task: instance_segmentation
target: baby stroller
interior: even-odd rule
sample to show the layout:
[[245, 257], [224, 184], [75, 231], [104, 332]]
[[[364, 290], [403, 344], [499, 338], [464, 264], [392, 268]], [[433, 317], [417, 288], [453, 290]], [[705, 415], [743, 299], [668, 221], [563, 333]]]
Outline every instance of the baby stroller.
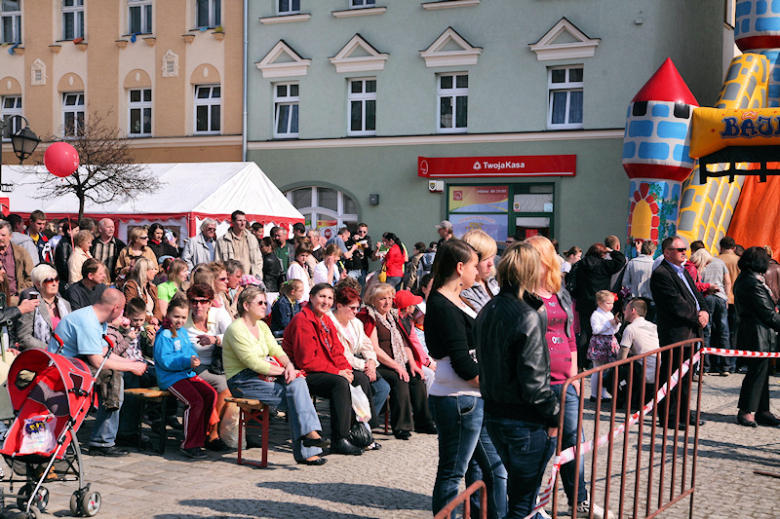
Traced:
[[[17, 415], [7, 434], [0, 453], [14, 472], [8, 480], [13, 493], [13, 482], [24, 483], [18, 494], [10, 497], [24, 513], [24, 517], [35, 519], [45, 510], [49, 500], [49, 492], [43, 485], [45, 480], [78, 481], [79, 487], [70, 498], [70, 510], [73, 515], [91, 517], [97, 514], [102, 503], [99, 492], [90, 492], [90, 484], [85, 485], [81, 453], [76, 435], [96, 397], [93, 393], [94, 383], [113, 347], [111, 340], [104, 336], [109, 348], [95, 376], [84, 361], [37, 349], [24, 351], [14, 361], [8, 374], [8, 390], [13, 408]], [[0, 491], [0, 511], [5, 512], [5, 498]], [[55, 335], [60, 347], [58, 351], [62, 350], [62, 341]]]

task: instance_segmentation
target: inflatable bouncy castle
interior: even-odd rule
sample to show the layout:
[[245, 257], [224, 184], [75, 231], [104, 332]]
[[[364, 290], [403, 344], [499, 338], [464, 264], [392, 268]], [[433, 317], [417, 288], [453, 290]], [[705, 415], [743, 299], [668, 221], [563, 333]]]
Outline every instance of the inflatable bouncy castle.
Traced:
[[780, 33], [780, 16], [762, 0], [738, 0], [736, 6], [735, 40], [743, 54], [732, 60], [715, 106], [711, 108], [700, 108], [670, 60], [666, 61], [629, 104], [623, 152], [623, 165], [630, 179], [627, 250], [631, 251], [637, 240], [650, 239], [659, 244], [666, 237], [677, 233], [688, 241], [702, 240], [710, 252], [717, 253], [719, 240], [727, 234], [744, 246], [768, 245], [780, 253], [780, 233], [771, 222], [780, 221], [780, 160]]

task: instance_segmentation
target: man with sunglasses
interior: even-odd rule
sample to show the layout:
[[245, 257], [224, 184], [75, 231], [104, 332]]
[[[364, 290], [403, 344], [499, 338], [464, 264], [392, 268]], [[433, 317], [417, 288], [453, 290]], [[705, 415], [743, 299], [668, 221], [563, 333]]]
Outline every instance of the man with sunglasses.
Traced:
[[203, 263], [209, 263], [214, 261], [216, 248], [216, 237], [217, 223], [215, 219], [207, 218], [201, 223], [201, 233], [198, 235], [188, 240], [181, 254], [181, 259], [186, 262], [191, 272], [196, 265]]
[[346, 267], [349, 276], [358, 280], [362, 287], [365, 285], [365, 281], [369, 270], [369, 258], [372, 257], [373, 247], [372, 239], [368, 234], [368, 226], [364, 223], [360, 223], [355, 234], [351, 236], [346, 243], [346, 247], [351, 250], [356, 244], [357, 247], [352, 254], [351, 258], [346, 260]]
[[[679, 236], [667, 237], [662, 243], [663, 260], [653, 272], [649, 281], [653, 299], [656, 304], [656, 315], [659, 341], [661, 347], [678, 342], [702, 337], [702, 332], [709, 320], [709, 314], [703, 297], [697, 289], [695, 282], [683, 265], [686, 260], [687, 245]], [[689, 370], [685, 377], [681, 378], [674, 390], [668, 393], [665, 399], [659, 403], [659, 418], [662, 424], [668, 406], [669, 428], [674, 427], [678, 416], [680, 429], [684, 429], [687, 425], [695, 425], [695, 415], [691, 414], [689, 408], [690, 398], [689, 389], [690, 377], [694, 370]], [[661, 370], [659, 378], [659, 386], [667, 383], [670, 362], [672, 374], [690, 357], [691, 349], [687, 347], [684, 352], [678, 348], [673, 350], [673, 355], [668, 351], [661, 354]], [[680, 397], [680, 413], [675, 407]]]

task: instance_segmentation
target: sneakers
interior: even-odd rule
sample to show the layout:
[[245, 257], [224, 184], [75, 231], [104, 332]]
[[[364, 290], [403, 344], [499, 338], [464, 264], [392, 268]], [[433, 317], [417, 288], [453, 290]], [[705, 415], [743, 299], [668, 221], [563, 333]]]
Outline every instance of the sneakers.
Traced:
[[[585, 518], [589, 516], [591, 508], [593, 509], [593, 519], [614, 519], [614, 514], [610, 511], [605, 517], [603, 508], [598, 505], [589, 503], [589, 499], [577, 504], [576, 512], [577, 510], [577, 517]], [[574, 514], [573, 510], [570, 510], [568, 515], [573, 516]]]

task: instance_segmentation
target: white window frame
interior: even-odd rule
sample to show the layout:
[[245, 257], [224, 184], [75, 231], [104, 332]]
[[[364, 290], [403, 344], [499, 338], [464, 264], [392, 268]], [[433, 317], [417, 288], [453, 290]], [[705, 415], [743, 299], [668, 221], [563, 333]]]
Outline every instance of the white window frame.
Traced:
[[[153, 34], [153, 0], [128, 0], [128, 34]], [[135, 8], [140, 11], [140, 25], [139, 30], [133, 30], [132, 23], [132, 12]]]
[[376, 0], [349, 0], [350, 5], [350, 9], [358, 9], [371, 8], [376, 7]]
[[[376, 85], [377, 79], [373, 76], [368, 78], [357, 78], [348, 80], [348, 109], [347, 134], [350, 136], [371, 136], [376, 135], [376, 104], [377, 98]], [[361, 130], [353, 130], [352, 125], [353, 103], [360, 103], [360, 108]], [[367, 128], [367, 106], [370, 101], [374, 101], [374, 129]], [[353, 93], [353, 83], [361, 83], [361, 92], [357, 93]], [[368, 82], [374, 82], [374, 92], [367, 92]]]
[[[83, 129], [85, 118], [85, 92], [62, 92], [62, 129], [63, 137], [68, 138], [72, 138], [80, 136]], [[69, 126], [67, 123], [68, 114], [73, 114], [73, 118], [74, 124], [71, 132]]]
[[[273, 137], [277, 139], [283, 139], [298, 138], [299, 134], [300, 117], [299, 100], [300, 88], [298, 82], [273, 83], [274, 106], [273, 127]], [[288, 132], [279, 132], [279, 119], [282, 106], [289, 106], [287, 126]], [[297, 116], [297, 121], [298, 131], [292, 131], [292, 125], [293, 117]], [[279, 87], [286, 87], [286, 95], [279, 95]], [[297, 95], [292, 95], [292, 86], [295, 86], [298, 91]]]
[[[301, 14], [300, 5], [301, 0], [275, 0], [277, 11], [277, 16], [283, 16]], [[286, 8], [284, 7], [284, 3], [287, 3]], [[297, 2], [297, 9], [294, 7]]]
[[[221, 134], [221, 121], [222, 111], [221, 85], [215, 84], [207, 85], [195, 85], [195, 92], [193, 116], [193, 129], [195, 135], [216, 135]], [[208, 108], [208, 130], [203, 130], [199, 131], [197, 127], [198, 123], [198, 118], [197, 113], [200, 106], [204, 106]], [[212, 107], [219, 106], [220, 111], [219, 121], [217, 121], [218, 129], [212, 129], [214, 125]], [[198, 94], [201, 89], [206, 89], [210, 89], [209, 98], [198, 98]], [[219, 89], [219, 97], [214, 97], [215, 89]]]
[[[222, 25], [222, 0], [195, 0], [196, 27], [203, 27], [214, 28]], [[205, 25], [199, 22], [201, 18], [200, 13], [200, 7], [204, 2], [208, 11], [207, 19], [207, 24]]]
[[[11, 116], [23, 116], [22, 105], [22, 95], [8, 95], [0, 97], [0, 120], [6, 122]], [[6, 134], [0, 135], [1, 140], [9, 143], [11, 135], [19, 131], [22, 127], [22, 121], [18, 119], [4, 128], [8, 136]], [[9, 99], [14, 106], [10, 107], [5, 107], [7, 106]]]
[[[3, 5], [0, 1], [0, 43], [21, 43], [22, 29], [21, 19], [22, 13], [22, 0], [19, 0], [18, 10], [14, 11], [6, 11], [3, 9]], [[6, 23], [10, 18], [11, 30], [10, 36], [5, 29]]]
[[[548, 108], [547, 123], [549, 129], [579, 129], [583, 128], [583, 122], [570, 122], [571, 95], [574, 91], [583, 93], [583, 113], [584, 111], [584, 68], [582, 64], [562, 67], [550, 67], [548, 70]], [[562, 92], [566, 93], [565, 123], [552, 123], [553, 113], [553, 98], [554, 94]], [[566, 70], [565, 77], [566, 81], [562, 83], [553, 83], [552, 77], [553, 71]], [[581, 70], [583, 74], [583, 81], [569, 81], [570, 71], [577, 69]]]
[[[468, 130], [468, 95], [469, 91], [468, 87], [457, 88], [457, 78], [465, 75], [468, 79], [469, 73], [444, 73], [436, 75], [437, 87], [437, 92], [436, 123], [438, 133], [466, 133]], [[441, 109], [442, 99], [451, 98], [451, 103], [453, 114], [450, 126], [442, 126], [442, 118]], [[457, 106], [457, 98], [465, 97], [467, 102], [466, 113], [466, 126], [458, 128], [456, 125], [458, 117]], [[444, 77], [453, 77], [452, 88], [442, 88], [441, 84]]]
[[[132, 89], [128, 90], [128, 136], [133, 137], [149, 137], [153, 134], [151, 126], [153, 122], [153, 112], [152, 103], [153, 99], [152, 88], [142, 88], [138, 89]], [[133, 112], [138, 110], [141, 121], [141, 127], [140, 131], [133, 131]], [[147, 110], [150, 123], [149, 131], [145, 132], [143, 127], [144, 125], [144, 115]], [[140, 101], [132, 101], [133, 92], [140, 92]], [[149, 98], [147, 102], [144, 95], [147, 91], [149, 94]]]
[[[84, 0], [62, 0], [62, 30], [63, 40], [71, 40], [85, 37], [85, 17]], [[69, 15], [71, 16], [73, 25], [72, 30], [73, 34], [71, 38], [67, 36], [67, 31], [69, 26], [68, 19]]]
[[[308, 214], [311, 216], [310, 225], [311, 228], [317, 228], [317, 222], [321, 220], [337, 220], [336, 227], [340, 228], [349, 224], [357, 225], [358, 221], [358, 213], [345, 213], [345, 198], [349, 198], [358, 210], [358, 203], [348, 195], [334, 188], [325, 186], [301, 186], [284, 193], [290, 203], [294, 206], [294, 192], [301, 189], [311, 189], [311, 194], [310, 205], [295, 207], [304, 215]], [[337, 195], [337, 206], [336, 211], [325, 207], [321, 207], [319, 203], [319, 190], [324, 188], [336, 191]]]

